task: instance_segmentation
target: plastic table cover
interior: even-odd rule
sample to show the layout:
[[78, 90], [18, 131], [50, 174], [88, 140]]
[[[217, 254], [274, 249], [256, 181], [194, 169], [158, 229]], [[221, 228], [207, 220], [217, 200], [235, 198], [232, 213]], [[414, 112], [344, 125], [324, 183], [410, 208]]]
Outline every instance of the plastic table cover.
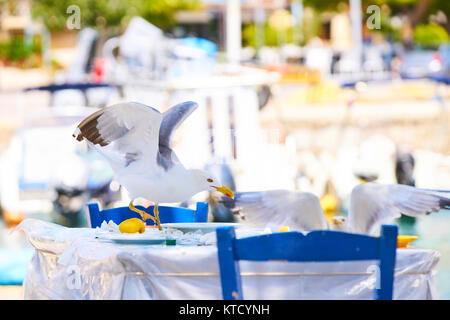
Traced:
[[[81, 228], [68, 228], [39, 220], [27, 219], [16, 228], [23, 231], [36, 250], [28, 268], [24, 284], [24, 299], [222, 299], [216, 245], [178, 245], [174, 246], [152, 245], [125, 245], [95, 238], [95, 229]], [[244, 299], [372, 299], [377, 278], [376, 267], [378, 261], [325, 262], [256, 262], [240, 261]], [[439, 299], [434, 280], [434, 268], [439, 261], [440, 255], [436, 250], [409, 248], [397, 250], [394, 290], [394, 299]], [[211, 239], [215, 239], [215, 234], [211, 234]]]

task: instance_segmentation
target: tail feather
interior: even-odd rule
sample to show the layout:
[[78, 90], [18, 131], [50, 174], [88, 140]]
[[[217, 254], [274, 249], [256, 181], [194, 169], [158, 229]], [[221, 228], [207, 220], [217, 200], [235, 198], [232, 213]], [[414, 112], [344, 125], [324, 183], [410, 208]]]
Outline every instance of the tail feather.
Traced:
[[449, 198], [445, 198], [441, 197], [439, 200], [439, 204], [440, 208], [445, 209], [450, 209], [450, 200]]
[[250, 204], [256, 202], [254, 201], [259, 201], [260, 193], [258, 192], [234, 192], [234, 197], [233, 199], [228, 197], [222, 196], [218, 201], [228, 208], [231, 209], [239, 208], [242, 204]]
[[[227, 197], [223, 197], [218, 201], [222, 204], [227, 208], [229, 209], [233, 209], [236, 208], [236, 199], [232, 199]], [[235, 196], [236, 198], [236, 195]]]
[[225, 196], [221, 197], [218, 201], [220, 203], [225, 207], [231, 210], [232, 213], [237, 216], [242, 220], [246, 220], [245, 216], [242, 211], [243, 210], [239, 207], [238, 200], [243, 196], [239, 193], [235, 193], [234, 196], [235, 196], [233, 199]]
[[419, 189], [422, 191], [433, 195], [438, 198], [439, 202], [439, 208], [444, 209], [450, 209], [450, 190], [444, 190], [426, 189]]
[[421, 190], [429, 192], [438, 193], [444, 193], [449, 195], [450, 197], [450, 190], [443, 190], [427, 189], [421, 189]]

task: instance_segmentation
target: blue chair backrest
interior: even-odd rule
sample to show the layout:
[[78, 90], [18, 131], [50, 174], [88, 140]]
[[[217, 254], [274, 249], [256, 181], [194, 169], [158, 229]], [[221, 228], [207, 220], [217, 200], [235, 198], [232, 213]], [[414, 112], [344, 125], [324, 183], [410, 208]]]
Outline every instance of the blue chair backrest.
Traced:
[[380, 260], [379, 267], [380, 275], [379, 289], [375, 289], [375, 300], [392, 300], [395, 262], [397, 243], [397, 226], [391, 225], [383, 225], [379, 237], [336, 231], [325, 231], [319, 230], [310, 232], [305, 235], [299, 232], [291, 232], [277, 233], [236, 239], [234, 227], [221, 227], [216, 230], [218, 253], [223, 299], [228, 300], [242, 300], [243, 296], [239, 264], [239, 260], [259, 261], [278, 260], [297, 262], [321, 262], [367, 260]]
[[[158, 206], [160, 221], [162, 223], [182, 223], [203, 222], [207, 222], [208, 210], [208, 202], [197, 202], [196, 210], [178, 207]], [[92, 228], [100, 227], [103, 221], [109, 222], [111, 219], [114, 223], [119, 224], [123, 221], [132, 218], [142, 218], [139, 214], [129, 209], [129, 207], [122, 207], [107, 209], [100, 211], [97, 203], [90, 203], [88, 206], [90, 224]], [[153, 216], [153, 210], [154, 206], [149, 206], [147, 209], [140, 206], [135, 207], [145, 211]], [[149, 219], [145, 221], [147, 225], [154, 225], [153, 220]]]

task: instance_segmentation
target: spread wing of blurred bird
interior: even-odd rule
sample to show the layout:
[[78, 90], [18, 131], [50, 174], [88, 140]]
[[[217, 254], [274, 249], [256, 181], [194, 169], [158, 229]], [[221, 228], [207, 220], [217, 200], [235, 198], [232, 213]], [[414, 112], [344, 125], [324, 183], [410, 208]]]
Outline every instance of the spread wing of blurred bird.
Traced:
[[325, 229], [329, 229], [358, 233], [369, 234], [377, 229], [381, 224], [389, 223], [395, 218], [400, 217], [401, 213], [411, 216], [419, 216], [439, 211], [444, 208], [450, 208], [450, 191], [441, 191], [420, 189], [404, 185], [389, 185], [370, 182], [358, 185], [352, 191], [348, 217], [337, 216], [333, 218], [329, 227], [318, 198], [314, 195], [309, 193], [284, 190], [274, 190], [258, 192], [235, 192], [235, 199], [221, 199], [225, 206], [241, 211], [248, 223], [279, 228], [285, 226], [298, 230], [305, 231]]
[[286, 226], [298, 230], [305, 230], [303, 231], [322, 229], [328, 229], [328, 225], [323, 211], [320, 205], [319, 199], [315, 195], [305, 192], [299, 192], [284, 190], [270, 190], [258, 192], [237, 192], [234, 199], [223, 198], [221, 201], [226, 207], [233, 209], [241, 209], [246, 222], [264, 227], [278, 228]]
[[394, 219], [400, 217], [401, 213], [410, 216], [416, 217], [432, 213], [450, 207], [450, 191], [439, 191], [416, 188], [411, 186], [396, 184], [380, 184], [371, 182], [358, 185], [352, 190], [348, 218], [348, 229], [353, 232], [369, 234], [382, 224], [391, 222]]

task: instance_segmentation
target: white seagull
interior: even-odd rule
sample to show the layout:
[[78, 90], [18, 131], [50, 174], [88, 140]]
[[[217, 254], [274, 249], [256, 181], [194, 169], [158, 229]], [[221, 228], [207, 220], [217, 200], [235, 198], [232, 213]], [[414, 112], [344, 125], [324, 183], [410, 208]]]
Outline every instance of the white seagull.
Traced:
[[[88, 144], [104, 156], [111, 166], [115, 174], [116, 179], [129, 193], [131, 200], [129, 208], [142, 216], [143, 220], [152, 219], [161, 231], [158, 210], [158, 204], [180, 202], [187, 200], [199, 192], [206, 190], [213, 191], [217, 190], [229, 197], [234, 196], [232, 191], [219, 183], [218, 179], [212, 174], [202, 170], [186, 169], [178, 159], [171, 145], [171, 138], [173, 133], [179, 126], [198, 106], [195, 102], [185, 102], [177, 105], [162, 113], [151, 107], [137, 102], [125, 102], [106, 107], [90, 115], [79, 124], [73, 135], [79, 141], [86, 140]], [[155, 203], [154, 210], [154, 218], [145, 212], [134, 207], [133, 202], [139, 196]]]
[[282, 190], [273, 190], [258, 192], [249, 192], [235, 193], [235, 199], [224, 199], [220, 200], [226, 207], [240, 211], [244, 216], [245, 221], [257, 225], [277, 228], [287, 226], [293, 229], [303, 231], [330, 229], [356, 233], [369, 234], [384, 223], [389, 223], [392, 219], [400, 217], [400, 213], [415, 217], [436, 212], [443, 208], [450, 208], [450, 191], [442, 191], [421, 189], [405, 185], [387, 185], [370, 182], [358, 185], [352, 190], [348, 215], [348, 222], [346, 217], [334, 216], [329, 227], [318, 198], [311, 193]]

